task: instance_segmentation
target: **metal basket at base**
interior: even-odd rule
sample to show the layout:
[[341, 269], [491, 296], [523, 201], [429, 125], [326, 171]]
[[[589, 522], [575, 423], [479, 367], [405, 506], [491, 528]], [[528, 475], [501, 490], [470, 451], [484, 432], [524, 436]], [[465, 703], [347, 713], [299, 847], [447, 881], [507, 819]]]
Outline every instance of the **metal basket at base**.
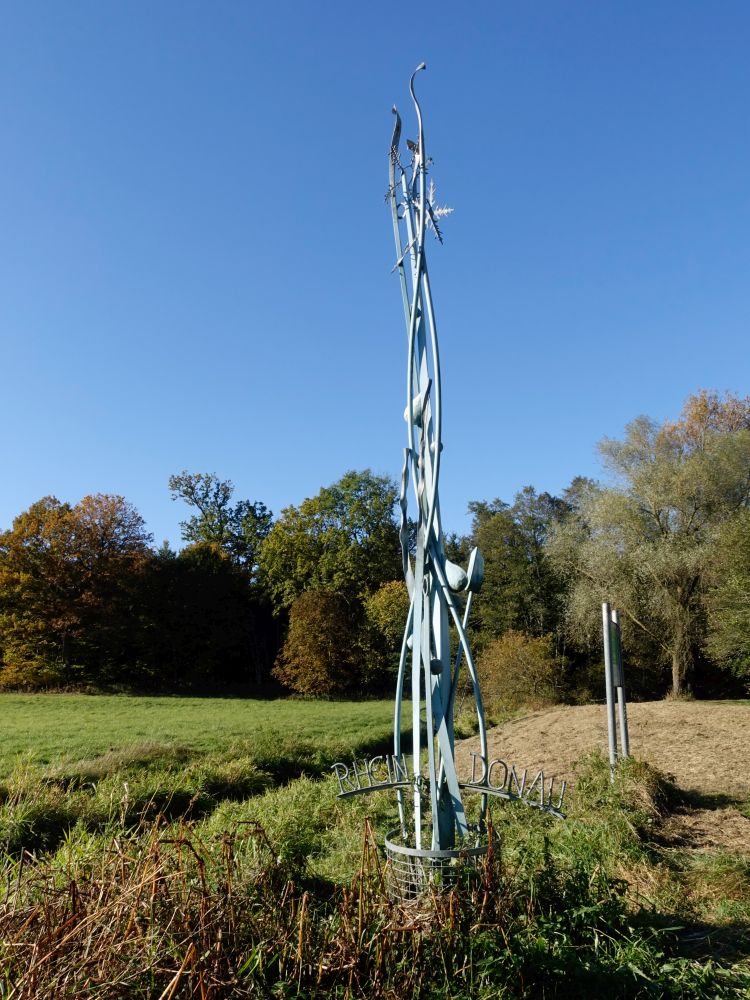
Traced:
[[[388, 863], [386, 869], [386, 881], [388, 893], [391, 899], [397, 902], [406, 902], [414, 900], [426, 892], [448, 890], [466, 883], [476, 876], [478, 870], [489, 849], [489, 843], [447, 850], [420, 849], [402, 843], [401, 831], [397, 829], [388, 833], [385, 839], [385, 846]], [[497, 846], [497, 839], [493, 837], [493, 846]]]

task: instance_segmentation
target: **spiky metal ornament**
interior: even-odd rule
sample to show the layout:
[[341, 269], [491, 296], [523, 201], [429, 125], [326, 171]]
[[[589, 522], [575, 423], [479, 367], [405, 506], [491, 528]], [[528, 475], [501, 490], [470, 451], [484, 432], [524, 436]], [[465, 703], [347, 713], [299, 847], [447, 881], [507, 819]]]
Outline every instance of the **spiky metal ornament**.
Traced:
[[[390, 202], [396, 250], [396, 264], [403, 301], [408, 342], [405, 417], [407, 433], [400, 493], [401, 520], [400, 533], [404, 572], [411, 601], [400, 657], [395, 713], [394, 758], [401, 758], [401, 723], [407, 667], [411, 663], [412, 761], [413, 815], [407, 824], [406, 793], [402, 787], [397, 790], [402, 831], [417, 849], [446, 850], [467, 842], [470, 833], [481, 833], [486, 807], [486, 796], [482, 796], [479, 825], [469, 829], [454, 760], [454, 712], [463, 660], [471, 678], [483, 760], [487, 760], [487, 736], [478, 679], [466, 632], [472, 597], [482, 586], [484, 566], [479, 550], [473, 549], [466, 570], [446, 559], [438, 493], [442, 446], [441, 377], [436, 323], [426, 258], [425, 239], [430, 228], [442, 243], [439, 220], [453, 210], [434, 204], [435, 186], [427, 183], [428, 166], [421, 109], [413, 85], [418, 72], [426, 68], [423, 62], [410, 78], [410, 92], [416, 113], [418, 129], [416, 141], [406, 140], [408, 154], [403, 162], [400, 151], [402, 121], [394, 105], [395, 124], [390, 149]], [[408, 515], [408, 493], [411, 480], [416, 506], [416, 546]], [[426, 721], [426, 749], [422, 740], [421, 709], [424, 704]], [[455, 628], [455, 650], [451, 645], [450, 622]]]

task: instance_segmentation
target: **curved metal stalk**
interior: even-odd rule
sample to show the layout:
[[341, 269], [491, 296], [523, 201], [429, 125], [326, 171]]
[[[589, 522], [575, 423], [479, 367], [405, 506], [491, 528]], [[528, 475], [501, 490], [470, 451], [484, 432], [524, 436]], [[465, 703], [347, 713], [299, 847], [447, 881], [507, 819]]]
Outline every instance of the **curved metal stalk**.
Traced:
[[[403, 691], [405, 676], [405, 670], [408, 652], [408, 638], [413, 618], [413, 596], [409, 611], [401, 648], [397, 680], [394, 725], [394, 756], [397, 761], [401, 758], [401, 732]], [[397, 796], [400, 824], [403, 836], [406, 837], [405, 803], [403, 790], [399, 788], [397, 792]]]

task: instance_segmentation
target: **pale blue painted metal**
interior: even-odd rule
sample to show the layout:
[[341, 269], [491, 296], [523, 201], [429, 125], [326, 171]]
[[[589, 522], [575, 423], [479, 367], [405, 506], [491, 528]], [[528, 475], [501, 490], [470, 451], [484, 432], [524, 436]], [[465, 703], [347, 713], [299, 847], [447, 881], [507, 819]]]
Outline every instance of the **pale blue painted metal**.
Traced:
[[[414, 90], [415, 75], [426, 66], [421, 64], [410, 79], [410, 92], [417, 118], [417, 140], [407, 140], [409, 163], [403, 166], [400, 151], [402, 123], [397, 111], [390, 152], [389, 194], [396, 251], [396, 265], [403, 301], [407, 335], [406, 404], [404, 413], [407, 429], [400, 497], [403, 567], [411, 602], [403, 639], [398, 676], [394, 727], [394, 757], [401, 756], [401, 723], [407, 666], [411, 666], [413, 805], [413, 820], [408, 824], [404, 789], [397, 789], [403, 837], [410, 839], [415, 849], [449, 850], [470, 835], [455, 765], [453, 717], [461, 665], [464, 660], [471, 679], [483, 759], [488, 759], [486, 727], [476, 669], [466, 634], [472, 596], [482, 586], [484, 561], [475, 549], [465, 570], [445, 559], [438, 490], [442, 448], [441, 376], [436, 323], [425, 251], [425, 238], [429, 227], [441, 238], [437, 220], [442, 211], [431, 203], [427, 183], [428, 166], [421, 109]], [[416, 546], [412, 553], [407, 492], [411, 480], [416, 508]], [[426, 747], [421, 739], [421, 712], [423, 705], [426, 719]], [[449, 625], [452, 620], [457, 636], [457, 649], [452, 652]], [[482, 794], [481, 827], [488, 798]]]

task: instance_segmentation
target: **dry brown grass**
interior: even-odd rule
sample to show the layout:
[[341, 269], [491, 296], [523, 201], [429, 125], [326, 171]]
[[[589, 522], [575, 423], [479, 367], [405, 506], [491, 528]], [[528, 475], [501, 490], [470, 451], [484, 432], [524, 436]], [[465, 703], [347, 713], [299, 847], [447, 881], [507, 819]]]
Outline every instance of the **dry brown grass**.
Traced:
[[[635, 703], [628, 706], [631, 752], [672, 777], [680, 788], [708, 794], [719, 792], [738, 799], [750, 798], [750, 705], [671, 701]], [[528, 768], [532, 774], [538, 769], [564, 780], [575, 781], [572, 764], [596, 748], [607, 753], [606, 708], [602, 705], [560, 707], [536, 712], [507, 722], [491, 731], [489, 743], [490, 755]], [[478, 751], [478, 739], [473, 737], [456, 748], [461, 773], [468, 774], [471, 769], [469, 750]]]
[[[283, 997], [395, 1000], [401, 997], [473, 997], [474, 962], [487, 950], [494, 965], [511, 957], [506, 944], [514, 936], [521, 947], [527, 938], [529, 957], [537, 957], [538, 936], [527, 932], [537, 915], [543, 916], [560, 891], [570, 893], [572, 914], [583, 903], [589, 909], [603, 908], [593, 919], [601, 924], [620, 912], [620, 889], [603, 884], [594, 890], [570, 875], [538, 868], [536, 893], [528, 894], [529, 871], [505, 870], [497, 856], [490, 857], [463, 891], [427, 894], [411, 905], [395, 905], [385, 893], [383, 868], [369, 821], [363, 830], [361, 866], [351, 884], [334, 886], [306, 879], [301, 871], [285, 865], [263, 830], [254, 823], [212, 840], [201, 838], [187, 826], [176, 832], [158, 822], [132, 835], [107, 839], [103, 849], [82, 857], [71, 843], [69, 862], [62, 871], [44, 858], [22, 856], [0, 907], [0, 995], [6, 1000], [55, 1000], [61, 998], [123, 1000], [212, 1000]], [[568, 932], [586, 940], [591, 932], [572, 923]], [[515, 956], [504, 973], [512, 977]], [[577, 955], [573, 937], [570, 955]]]
[[[172, 833], [158, 821], [148, 830], [110, 839], [106, 850], [93, 854], [94, 861], [79, 857], [72, 845], [65, 875], [53, 874], [46, 860], [24, 855], [19, 862], [10, 891], [0, 910], [0, 955], [5, 948], [4, 970], [10, 971], [12, 986], [6, 995], [0, 981], [0, 994], [11, 1000], [38, 1000], [59, 997], [137, 997], [166, 999], [196, 997], [207, 1000], [259, 997], [259, 983], [267, 981], [320, 983], [332, 976], [355, 973], [362, 924], [370, 919], [374, 896], [360, 884], [358, 893], [342, 891], [337, 912], [343, 922], [330, 924], [328, 939], [312, 941], [316, 923], [310, 912], [311, 897], [276, 858], [276, 853], [262, 829], [251, 823], [229, 835], [202, 841], [188, 827]], [[372, 833], [366, 832], [365, 868], [369, 864]], [[320, 967], [310, 965], [315, 950]]]
[[667, 846], [677, 848], [689, 848], [695, 851], [711, 851], [722, 850], [750, 855], [750, 820], [735, 808], [729, 805], [715, 809], [693, 808], [688, 807], [680, 809], [665, 819], [660, 826], [659, 833], [661, 842]]

